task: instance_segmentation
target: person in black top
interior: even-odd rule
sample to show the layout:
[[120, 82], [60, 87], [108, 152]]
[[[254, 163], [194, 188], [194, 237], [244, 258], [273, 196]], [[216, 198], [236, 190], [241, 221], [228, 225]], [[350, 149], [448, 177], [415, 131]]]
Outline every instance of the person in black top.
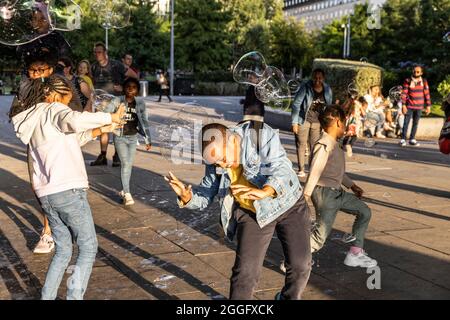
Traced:
[[243, 121], [251, 120], [256, 121], [264, 122], [265, 107], [264, 103], [259, 100], [256, 96], [255, 91], [255, 87], [250, 85], [247, 89], [245, 99], [240, 102], [243, 104]]
[[148, 115], [144, 100], [140, 97], [136, 97], [139, 93], [139, 80], [132, 78], [128, 78], [124, 84], [124, 96], [120, 97], [120, 101], [126, 105], [125, 123], [122, 129], [114, 132], [114, 144], [121, 161], [121, 174], [122, 190], [120, 194], [125, 205], [133, 205], [134, 201], [131, 194], [130, 185], [131, 174], [137, 146], [137, 133], [141, 134], [145, 138], [146, 150], [151, 150], [151, 139], [148, 119]]
[[[115, 60], [109, 58], [106, 46], [102, 43], [96, 43], [94, 47], [94, 51], [96, 62], [92, 64], [91, 69], [93, 77], [94, 87], [96, 89], [102, 89], [110, 94], [118, 96], [122, 94], [123, 90], [122, 86], [126, 78], [133, 78], [137, 79], [137, 74], [132, 69], [125, 66], [122, 62]], [[101, 152], [96, 160], [90, 163], [91, 166], [103, 165], [107, 165], [107, 160], [106, 156], [109, 139], [109, 134], [103, 134], [100, 139]], [[120, 160], [116, 152], [113, 157], [113, 167], [120, 166]]]

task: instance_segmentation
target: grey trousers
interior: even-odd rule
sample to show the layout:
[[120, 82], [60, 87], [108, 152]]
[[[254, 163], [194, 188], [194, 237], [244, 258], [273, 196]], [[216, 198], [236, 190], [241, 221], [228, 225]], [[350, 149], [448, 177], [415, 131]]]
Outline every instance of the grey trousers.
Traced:
[[237, 222], [237, 247], [235, 263], [232, 272], [230, 294], [230, 299], [237, 300], [250, 300], [259, 279], [267, 249], [273, 237], [274, 231], [277, 231], [278, 238], [281, 242], [285, 258], [286, 273], [285, 284], [281, 292], [281, 299], [294, 300], [300, 299], [309, 279], [311, 267], [310, 231], [311, 226], [309, 209], [302, 195], [296, 204], [276, 220], [263, 228], [258, 225], [254, 213], [238, 207], [234, 212]]
[[297, 156], [299, 171], [305, 171], [306, 155], [306, 151], [308, 147], [310, 151], [309, 154], [311, 158], [311, 156], [314, 145], [320, 138], [321, 132], [321, 128], [319, 123], [312, 123], [307, 121], [302, 125], [300, 125], [299, 133], [295, 135], [296, 146], [297, 152]]
[[316, 226], [311, 235], [311, 246], [312, 252], [316, 252], [322, 248], [327, 238], [330, 233], [338, 211], [342, 211], [357, 216], [353, 225], [352, 232], [356, 239], [352, 245], [363, 249], [365, 235], [371, 216], [371, 210], [366, 204], [352, 193], [347, 192], [343, 190], [338, 190], [326, 187], [316, 186], [311, 197], [313, 203], [316, 211]]

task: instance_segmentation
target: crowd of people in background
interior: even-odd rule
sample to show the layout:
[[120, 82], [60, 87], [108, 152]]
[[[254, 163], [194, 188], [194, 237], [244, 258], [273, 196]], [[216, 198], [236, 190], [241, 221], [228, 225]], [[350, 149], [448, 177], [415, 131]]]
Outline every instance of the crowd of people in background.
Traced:
[[[371, 86], [365, 95], [357, 97], [350, 97], [341, 105], [346, 113], [346, 132], [343, 138], [343, 144], [349, 157], [353, 155], [352, 147], [358, 137], [370, 138], [375, 137], [380, 139], [391, 138], [400, 138], [400, 145], [404, 147], [408, 138], [410, 146], [420, 146], [415, 138], [422, 113], [429, 115], [431, 111], [430, 89], [427, 81], [423, 76], [423, 66], [413, 66], [412, 75], [403, 82], [401, 93], [388, 97], [383, 97], [380, 84]], [[331, 88], [325, 81], [325, 71], [321, 69], [315, 69], [310, 80], [303, 83], [296, 94], [292, 104], [292, 130], [295, 135], [298, 163], [299, 163], [298, 176], [302, 178], [306, 176], [305, 167], [307, 160], [311, 155], [312, 148], [319, 138], [321, 131], [317, 118], [317, 106], [329, 105], [333, 103], [333, 94]], [[411, 119], [413, 124], [409, 135]]]

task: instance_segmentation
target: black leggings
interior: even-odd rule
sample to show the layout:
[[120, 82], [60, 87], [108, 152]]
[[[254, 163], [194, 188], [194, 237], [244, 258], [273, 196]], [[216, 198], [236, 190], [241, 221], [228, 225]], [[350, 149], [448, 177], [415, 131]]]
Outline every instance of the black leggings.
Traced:
[[355, 136], [346, 136], [343, 141], [343, 145], [346, 146], [344, 145], [349, 145], [353, 146], [357, 139], [357, 137]]

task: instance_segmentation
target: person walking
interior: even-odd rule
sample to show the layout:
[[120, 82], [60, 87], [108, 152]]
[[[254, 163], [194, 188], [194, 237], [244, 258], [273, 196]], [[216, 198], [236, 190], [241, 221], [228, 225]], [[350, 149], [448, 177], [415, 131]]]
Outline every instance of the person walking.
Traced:
[[157, 72], [156, 79], [158, 84], [160, 88], [160, 94], [159, 98], [157, 102], [161, 102], [162, 95], [164, 95], [168, 98], [169, 102], [169, 103], [173, 101], [172, 100], [169, 94], [169, 86], [167, 76], [162, 70], [158, 70]]
[[318, 118], [319, 112], [322, 106], [332, 104], [332, 91], [329, 85], [325, 83], [325, 71], [321, 69], [315, 69], [312, 74], [312, 79], [302, 85], [296, 95], [292, 107], [292, 129], [295, 135], [298, 164], [299, 168], [298, 172], [298, 176], [302, 178], [306, 176], [305, 169], [307, 147], [310, 151], [320, 137], [321, 130]]
[[409, 137], [409, 144], [413, 146], [418, 146], [420, 145], [415, 138], [423, 110], [425, 109], [425, 114], [429, 115], [431, 111], [431, 99], [428, 81], [423, 76], [423, 67], [417, 65], [413, 68], [411, 77], [404, 80], [402, 97], [403, 113], [405, 115], [402, 134], [402, 138], [400, 142], [401, 146], [405, 147], [410, 123], [412, 119], [412, 126], [411, 133]]
[[[130, 77], [137, 79], [137, 74], [131, 69], [126, 66], [121, 62], [116, 60], [110, 59], [108, 55], [108, 51], [105, 45], [99, 42], [94, 45], [94, 51], [96, 62], [91, 65], [95, 89], [101, 89], [113, 95], [118, 96], [122, 95], [123, 89], [123, 84], [126, 78]], [[107, 159], [106, 157], [109, 140], [109, 134], [103, 134], [100, 139], [100, 143], [101, 151], [96, 160], [90, 163], [91, 166], [107, 165]], [[120, 160], [116, 151], [113, 157], [113, 167], [117, 167], [120, 166]]]

